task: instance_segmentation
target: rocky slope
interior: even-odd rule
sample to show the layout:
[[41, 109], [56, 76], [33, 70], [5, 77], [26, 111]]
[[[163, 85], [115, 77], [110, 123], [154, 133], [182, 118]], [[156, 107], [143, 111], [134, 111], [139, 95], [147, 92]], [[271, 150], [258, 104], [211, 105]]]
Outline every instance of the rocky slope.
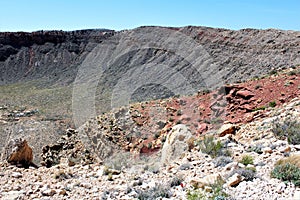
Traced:
[[[300, 189], [290, 182], [285, 183], [277, 179], [271, 177], [271, 172], [278, 160], [289, 157], [298, 161], [300, 156], [300, 148], [298, 144], [289, 144], [286, 139], [275, 138], [273, 127], [273, 121], [279, 119], [281, 123], [285, 119], [300, 119], [300, 101], [298, 97], [278, 108], [270, 108], [263, 118], [257, 119], [250, 123], [235, 125], [239, 127], [236, 132], [228, 131], [226, 135], [221, 137], [215, 134], [217, 140], [221, 141], [226, 151], [230, 151], [231, 155], [215, 157], [199, 144], [189, 150], [177, 151], [180, 147], [177, 142], [172, 153], [164, 156], [176, 156], [166, 164], [162, 165], [161, 154], [137, 158], [127, 154], [121, 154], [102, 163], [79, 165], [70, 164], [68, 157], [61, 157], [61, 164], [48, 168], [44, 167], [24, 169], [1, 163], [0, 181], [1, 185], [0, 194], [1, 199], [168, 199], [254, 199], [299, 199]], [[186, 135], [191, 131], [182, 124], [178, 124], [170, 129], [170, 135]], [[242, 161], [245, 156], [250, 157], [248, 162]], [[167, 139], [163, 148], [171, 144]]]
[[267, 110], [273, 107], [278, 106], [300, 96], [299, 83], [300, 85], [299, 72], [299, 66], [298, 68], [285, 70], [269, 76], [247, 81], [243, 83], [237, 84], [226, 85], [214, 91], [201, 91], [197, 94], [189, 96], [173, 97], [168, 99], [153, 101], [148, 101], [134, 104], [106, 113], [88, 121], [78, 129], [82, 141], [97, 153], [100, 158], [104, 158], [113, 153], [112, 148], [119, 152], [118, 146], [124, 150], [139, 154], [155, 152], [162, 147], [162, 143], [168, 135], [171, 128], [177, 124], [183, 124], [187, 125], [194, 135], [198, 137], [210, 130], [217, 129], [225, 122], [234, 123], [246, 123], [264, 117]]
[[[223, 89], [209, 92], [203, 91], [191, 96], [185, 96], [133, 104], [128, 107], [123, 107], [90, 120], [76, 131], [69, 129], [56, 143], [45, 146], [42, 150], [42, 166], [37, 169], [33, 168], [25, 169], [12, 166], [5, 162], [1, 162], [1, 199], [111, 199], [154, 199], [158, 198], [189, 199], [298, 199], [300, 191], [293, 182], [283, 182], [270, 175], [279, 160], [289, 158], [297, 163], [300, 159], [299, 132], [300, 128], [299, 67], [278, 72], [274, 74], [237, 84], [225, 85]], [[276, 126], [293, 134], [292, 140], [277, 134]], [[26, 117], [34, 117], [35, 111], [23, 111], [24, 115], [16, 111], [15, 115]], [[217, 144], [218, 140], [222, 144], [221, 151], [216, 151], [210, 147]], [[213, 138], [213, 143], [209, 143], [208, 136]], [[297, 124], [287, 123], [296, 120]], [[35, 146], [32, 142], [28, 144]]]

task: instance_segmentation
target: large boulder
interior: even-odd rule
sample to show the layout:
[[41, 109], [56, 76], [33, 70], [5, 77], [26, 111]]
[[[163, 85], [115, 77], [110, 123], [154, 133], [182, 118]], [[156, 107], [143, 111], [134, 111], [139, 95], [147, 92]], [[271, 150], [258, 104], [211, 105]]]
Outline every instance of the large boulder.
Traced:
[[202, 189], [206, 186], [210, 186], [216, 183], [217, 181], [222, 180], [222, 178], [220, 174], [218, 173], [214, 173], [216, 174], [211, 174], [206, 176], [202, 178], [199, 178], [195, 177], [190, 180], [190, 184], [195, 188], [202, 188]]
[[173, 126], [172, 128], [167, 136], [166, 140], [163, 146], [162, 151], [161, 164], [166, 164], [172, 161], [173, 161], [179, 157], [185, 152], [189, 150], [189, 144], [192, 139], [192, 134], [186, 125], [180, 124]]
[[236, 130], [237, 130], [237, 126], [233, 124], [223, 124], [219, 130], [218, 129], [218, 133], [219, 137], [222, 137], [229, 134], [235, 134]]
[[32, 161], [33, 161], [33, 156], [32, 149], [28, 144], [26, 140], [21, 138], [17, 138], [12, 140], [11, 140], [5, 148], [4, 158], [7, 162], [15, 165], [24, 167], [35, 166]]

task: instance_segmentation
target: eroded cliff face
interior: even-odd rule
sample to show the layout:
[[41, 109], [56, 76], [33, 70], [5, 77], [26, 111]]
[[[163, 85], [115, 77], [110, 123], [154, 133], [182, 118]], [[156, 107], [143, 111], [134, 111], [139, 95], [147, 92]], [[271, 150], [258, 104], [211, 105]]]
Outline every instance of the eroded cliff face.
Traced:
[[113, 35], [115, 31], [105, 30], [82, 30], [69, 32], [59, 31], [40, 31], [31, 33], [19, 32], [12, 33], [6, 32], [0, 34], [0, 85], [7, 84], [23, 81], [34, 80], [44, 78], [51, 80], [50, 83], [61, 82], [70, 84], [74, 78], [78, 67], [88, 52], [92, 50], [95, 44], [99, 43], [106, 38]]
[[[233, 82], [246, 79], [266, 73], [274, 69], [299, 64], [300, 42], [300, 33], [293, 31], [244, 29], [237, 31], [202, 27], [166, 28], [160, 27], [141, 27], [136, 29], [118, 32], [107, 30], [86, 30], [66, 32], [62, 31], [41, 31], [30, 33], [19, 32], [13, 33], [0, 33], [0, 85], [24, 81], [46, 78], [52, 83], [61, 82], [68, 85], [73, 82], [76, 76], [78, 68], [90, 52], [98, 45], [104, 42], [111, 48], [106, 51], [116, 58], [106, 65], [104, 76], [106, 86], [112, 87], [116, 84], [115, 77], [119, 78], [133, 67], [142, 66], [148, 63], [163, 64], [184, 74], [190, 79], [196, 79], [191, 72], [186, 72], [192, 67], [205, 74], [208, 68], [209, 73], [216, 73], [225, 82]], [[179, 54], [185, 51], [189, 52], [191, 48], [200, 48], [192, 51], [200, 51], [201, 55], [205, 51], [208, 55], [203, 56], [201, 62], [194, 63]], [[166, 46], [164, 39], [169, 40], [175, 44], [176, 52]], [[134, 48], [128, 41], [137, 42], [138, 47]], [[193, 60], [198, 59], [194, 54]], [[97, 59], [104, 59], [103, 55]], [[155, 44], [150, 46], [151, 42]]]

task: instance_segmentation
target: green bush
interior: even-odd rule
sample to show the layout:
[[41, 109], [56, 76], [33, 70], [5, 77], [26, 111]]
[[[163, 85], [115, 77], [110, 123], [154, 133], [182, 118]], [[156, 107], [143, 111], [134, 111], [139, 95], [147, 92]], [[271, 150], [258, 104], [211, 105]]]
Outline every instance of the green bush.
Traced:
[[290, 181], [291, 182], [297, 186], [300, 186], [300, 168], [293, 164], [289, 163], [286, 163], [278, 165], [272, 170], [271, 175], [271, 177], [279, 179], [286, 182]]
[[229, 196], [223, 191], [223, 189], [224, 181], [222, 179], [218, 179], [215, 183], [211, 185], [212, 189], [212, 195], [211, 199], [215, 200], [216, 199], [223, 199], [221, 198], [227, 199], [225, 198]]
[[273, 107], [272, 108], [276, 106], [277, 105], [275, 101], [271, 101], [273, 102], [269, 102], [269, 107]]
[[196, 190], [192, 191], [188, 191], [187, 194], [187, 200], [194, 200], [205, 199], [205, 195], [204, 193], [199, 191], [200, 190]]
[[196, 145], [198, 145], [200, 149], [203, 153], [205, 153], [209, 155], [213, 158], [215, 158], [219, 156], [229, 156], [230, 152], [226, 150], [221, 142], [222, 141], [215, 141], [215, 138], [212, 136], [205, 136], [203, 140], [198, 141]]
[[253, 157], [249, 155], [246, 155], [242, 157], [242, 158], [239, 162], [245, 165], [252, 164], [253, 164]]
[[262, 107], [258, 107], [253, 110], [253, 111], [264, 110], [266, 109], [266, 106], [260, 106]]
[[285, 122], [280, 122], [278, 119], [273, 121], [272, 130], [272, 131], [276, 137], [279, 139], [283, 139], [287, 138], [289, 144], [294, 144], [292, 145], [300, 144], [300, 123], [296, 120], [288, 118], [283, 121]]

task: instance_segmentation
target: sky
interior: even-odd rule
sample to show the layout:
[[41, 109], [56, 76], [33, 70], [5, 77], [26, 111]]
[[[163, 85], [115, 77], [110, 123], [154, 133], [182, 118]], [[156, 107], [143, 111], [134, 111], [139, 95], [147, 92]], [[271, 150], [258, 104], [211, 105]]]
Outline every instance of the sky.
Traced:
[[272, 28], [288, 30], [296, 30], [300, 31], [300, 0], [198, 0], [1, 0], [0, 3], [1, 10], [0, 15], [0, 32], [9, 31], [26, 31], [28, 32], [40, 30], [72, 30], [96, 28], [103, 28], [117, 30], [130, 29], [146, 25], [170, 26], [179, 27], [190, 25], [215, 27], [232, 29], [236, 30], [244, 28], [252, 28], [263, 29]]

